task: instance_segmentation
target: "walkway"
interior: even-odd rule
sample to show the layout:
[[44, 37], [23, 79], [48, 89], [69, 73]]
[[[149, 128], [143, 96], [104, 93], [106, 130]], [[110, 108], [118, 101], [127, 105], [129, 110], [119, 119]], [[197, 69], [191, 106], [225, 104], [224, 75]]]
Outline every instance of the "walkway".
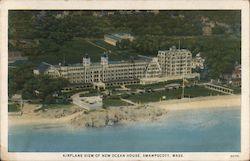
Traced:
[[86, 104], [81, 101], [80, 93], [77, 93], [71, 96], [72, 102], [74, 104], [78, 106], [79, 107], [83, 108], [87, 110], [89, 110], [89, 108]]
[[219, 92], [227, 94], [233, 95], [234, 90], [232, 89], [217, 85], [209, 83], [204, 83], [205, 88]]
[[89, 40], [86, 40], [86, 42], [90, 43], [92, 45], [97, 47], [106, 51], [107, 51], [109, 50], [105, 48], [98, 45], [94, 43]]
[[120, 100], [125, 102], [136, 106], [140, 104], [138, 104], [136, 103], [126, 99], [120, 98]]
[[72, 103], [78, 106], [87, 110], [98, 109], [99, 109], [103, 107], [102, 97], [100, 96], [91, 96], [81, 97], [80, 94], [84, 93], [82, 92], [78, 93], [77, 93], [71, 96], [72, 100]]

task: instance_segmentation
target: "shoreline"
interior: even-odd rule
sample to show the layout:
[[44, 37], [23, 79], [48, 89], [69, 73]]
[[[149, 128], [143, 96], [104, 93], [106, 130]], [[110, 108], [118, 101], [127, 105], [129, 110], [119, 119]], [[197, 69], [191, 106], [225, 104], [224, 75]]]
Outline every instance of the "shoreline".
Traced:
[[241, 105], [241, 95], [225, 95], [221, 96], [214, 96], [202, 97], [190, 98], [174, 100], [169, 100], [158, 102], [154, 102], [148, 104], [151, 106], [161, 108], [172, 111], [183, 110], [184, 110], [205, 109], [210, 108], [233, 107], [238, 107], [238, 109]]
[[[173, 100], [169, 100], [158, 102], [153, 102], [145, 104], [146, 106], [151, 107], [159, 108], [159, 110], [174, 111], [185, 110], [206, 109], [210, 108], [235, 107], [240, 108], [241, 102], [241, 95], [224, 95], [222, 96], [214, 96], [200, 97], [183, 99]], [[25, 114], [22, 116], [8, 116], [8, 125], [9, 127], [17, 125], [26, 125], [47, 124], [69, 124], [70, 121], [80, 115], [83, 114], [83, 111], [79, 111], [77, 112], [63, 117], [57, 118], [53, 118], [38, 116], [33, 113]], [[146, 117], [145, 120], [147, 119]]]
[[59, 118], [48, 118], [37, 116], [28, 116], [30, 115], [22, 116], [7, 116], [9, 117], [8, 121], [8, 125], [9, 127], [19, 125], [30, 125], [47, 124], [67, 124], [70, 119], [71, 119], [82, 113], [83, 112], [76, 112], [78, 113], [74, 113], [74, 114]]

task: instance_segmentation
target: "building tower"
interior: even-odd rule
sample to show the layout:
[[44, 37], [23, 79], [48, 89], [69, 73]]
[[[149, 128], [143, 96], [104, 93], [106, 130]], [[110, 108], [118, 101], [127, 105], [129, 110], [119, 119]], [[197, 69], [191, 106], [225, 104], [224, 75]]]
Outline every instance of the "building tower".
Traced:
[[106, 74], [105, 71], [107, 69], [105, 69], [108, 65], [108, 56], [106, 52], [105, 51], [101, 57], [102, 72], [101, 77], [99, 80], [105, 81]]
[[158, 55], [157, 55], [159, 64], [162, 70], [163, 75], [166, 76], [181, 76], [187, 74], [191, 74], [192, 72], [191, 68], [192, 54], [189, 50], [185, 49], [178, 49], [174, 46], [168, 50], [166, 50], [158, 51]]
[[90, 58], [88, 54], [86, 54], [84, 58], [83, 56], [83, 66], [89, 66], [91, 62], [90, 63]]
[[134, 58], [132, 55], [130, 58], [130, 63], [131, 63], [129, 71], [129, 77], [130, 79], [134, 79], [136, 76], [135, 72], [136, 74], [135, 62]]
[[85, 66], [84, 71], [84, 83], [88, 83], [88, 80], [89, 82], [87, 75], [88, 75], [87, 71], [88, 73], [88, 69], [91, 63], [90, 58], [88, 54], [86, 54], [84, 58], [83, 56], [83, 63], [82, 61], [84, 68]]
[[105, 51], [101, 57], [101, 65], [108, 65], [108, 56], [106, 52]]

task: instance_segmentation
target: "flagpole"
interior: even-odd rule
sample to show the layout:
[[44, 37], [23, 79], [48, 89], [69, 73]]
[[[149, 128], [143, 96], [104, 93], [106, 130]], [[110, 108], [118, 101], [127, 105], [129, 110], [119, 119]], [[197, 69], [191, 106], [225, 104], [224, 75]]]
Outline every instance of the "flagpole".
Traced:
[[183, 75], [183, 79], [182, 90], [182, 94], [181, 98], [184, 98], [184, 87], [185, 89], [184, 80], [184, 73]]

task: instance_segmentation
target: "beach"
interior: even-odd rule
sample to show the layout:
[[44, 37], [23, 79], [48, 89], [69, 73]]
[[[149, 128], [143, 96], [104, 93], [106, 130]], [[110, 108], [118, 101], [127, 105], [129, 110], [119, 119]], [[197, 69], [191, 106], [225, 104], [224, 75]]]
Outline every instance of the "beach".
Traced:
[[69, 122], [69, 120], [75, 117], [82, 112], [82, 110], [74, 105], [69, 109], [67, 109], [73, 111], [69, 114], [65, 116], [59, 117], [57, 117], [58, 113], [56, 116], [55, 112], [61, 113], [66, 109], [59, 110], [61, 111], [49, 110], [45, 113], [37, 113], [33, 111], [35, 110], [37, 105], [31, 104], [26, 104], [28, 103], [24, 104], [24, 110], [23, 115], [9, 115], [8, 118], [8, 125], [10, 126], [19, 125], [23, 125], [42, 124], [50, 124], [65, 123]]
[[168, 110], [179, 110], [198, 109], [211, 108], [230, 107], [240, 107], [241, 103], [241, 95], [226, 95], [222, 96], [213, 96], [205, 97], [189, 98], [174, 100], [170, 100], [158, 102], [153, 102], [148, 104], [151, 106], [162, 108]]
[[[213, 96], [205, 97], [189, 98], [174, 100], [169, 100], [158, 102], [154, 102], [142, 105], [140, 105], [140, 108], [134, 107], [134, 109], [130, 107], [128, 109], [125, 107], [120, 109], [123, 111], [122, 116], [124, 119], [124, 113], [128, 112], [133, 114], [133, 118], [129, 117], [125, 117], [126, 120], [133, 120], [135, 117], [140, 119], [133, 121], [144, 120], [149, 120], [155, 119], [158, 115], [160, 116], [162, 114], [157, 113], [155, 108], [159, 108], [160, 113], [164, 114], [168, 111], [184, 110], [195, 109], [218, 108], [223, 107], [235, 107], [239, 108], [241, 104], [241, 99], [240, 95], [225, 95], [223, 96]], [[25, 104], [24, 109], [25, 111], [21, 117], [21, 115], [9, 116], [9, 126], [15, 125], [19, 125], [44, 124], [55, 124], [59, 123], [68, 124], [74, 120], [79, 120], [75, 118], [88, 116], [89, 115], [84, 113], [85, 110], [79, 108], [73, 105], [70, 109], [56, 110], [52, 110], [45, 113], [37, 113], [33, 112], [35, 106], [31, 104]], [[94, 116], [92, 112], [92, 116], [99, 118], [98, 114], [100, 114], [103, 112], [98, 111]], [[58, 112], [63, 114], [57, 115], [51, 115]], [[149, 116], [152, 118], [145, 118], [150, 115], [152, 110], [153, 115]], [[113, 111], [110, 109], [105, 111], [109, 111], [112, 115]], [[115, 109], [116, 115], [120, 108]], [[141, 117], [134, 116], [138, 114]], [[127, 121], [121, 120], [125, 123]], [[118, 113], [118, 117], [121, 113]], [[135, 109], [134, 114], [132, 113]], [[66, 110], [71, 110], [69, 112]], [[65, 110], [67, 112], [65, 115]], [[149, 110], [147, 109], [152, 108]], [[145, 111], [145, 113], [142, 112]]]

